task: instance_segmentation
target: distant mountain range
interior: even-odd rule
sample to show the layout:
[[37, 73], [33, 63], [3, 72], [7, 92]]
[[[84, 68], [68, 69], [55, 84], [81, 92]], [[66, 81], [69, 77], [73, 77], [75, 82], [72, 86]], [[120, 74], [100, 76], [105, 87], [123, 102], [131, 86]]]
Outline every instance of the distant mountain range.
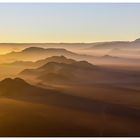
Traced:
[[27, 66], [32, 67], [39, 67], [49, 62], [53, 62], [64, 63], [68, 64], [76, 62], [74, 59], [69, 59], [62, 55], [60, 56], [54, 56], [48, 57], [44, 59], [39, 60], [34, 62], [30, 61], [16, 61], [9, 63], [11, 62], [8, 63], [6, 63], [0, 64], [4, 66], [4, 65], [7, 66], [17, 66], [22, 67], [20, 66], [29, 67]]
[[109, 54], [98, 57], [94, 58], [93, 61], [94, 63], [99, 65], [100, 64], [105, 64], [120, 65], [125, 65], [123, 66], [128, 65], [134, 66], [135, 65], [139, 66], [140, 64], [140, 59], [138, 58], [128, 58], [124, 56], [126, 55], [122, 55], [122, 58], [121, 56], [113, 55], [107, 55]]
[[[16, 46], [16, 50], [6, 54], [0, 55], [0, 61], [1, 63], [19, 61], [35, 61], [49, 57], [54, 56], [60, 56], [62, 55], [66, 57], [75, 59], [80, 60], [86, 60], [94, 58], [92, 55], [96, 54], [96, 50], [105, 52], [106, 49], [107, 51], [107, 52], [103, 54], [106, 54], [114, 56], [124, 56], [126, 57], [133, 56], [138, 58], [140, 54], [140, 39], [137, 39], [133, 41], [117, 41], [107, 42], [87, 43], [26, 43], [16, 44], [8, 43], [10, 44], [1, 43], [0, 46], [5, 47], [3, 46], [8, 45], [9, 48], [11, 44], [11, 49], [9, 50], [12, 50], [12, 46]], [[76, 53], [72, 51], [68, 51], [71, 50], [73, 49], [71, 48], [79, 49], [77, 50], [82, 50], [82, 54]], [[85, 54], [86, 52], [86, 50], [93, 52], [93, 54], [89, 53], [91, 55]]]
[[140, 38], [137, 39], [133, 41], [119, 41], [105, 42], [101, 42], [93, 43], [92, 46], [91, 46], [87, 49], [112, 49], [116, 48], [123, 49], [140, 49]]
[[[115, 64], [131, 64], [136, 65], [134, 64], [139, 64], [140, 60], [139, 62], [140, 59], [136, 59], [124, 57], [126, 55], [118, 56], [116, 55], [119, 54], [121, 55], [121, 52], [124, 52], [119, 49], [113, 49], [113, 50], [109, 52], [111, 53], [98, 57], [84, 57], [87, 59], [89, 58], [89, 62], [91, 60], [92, 63], [99, 64], [104, 63], [108, 64], [106, 63], [112, 64], [110, 63]], [[62, 55], [57, 55], [59, 56], [54, 56], [48, 57], [44, 59], [38, 60], [34, 62], [30, 61], [17, 61], [6, 63], [1, 64], [2, 67], [2, 65], [9, 66], [16, 66], [21, 67], [21, 66], [26, 68], [27, 67], [33, 68], [35, 67], [39, 67], [49, 62], [50, 62], [66, 63], [67, 64], [76, 62], [77, 61], [73, 59], [69, 59]], [[126, 52], [125, 50], [124, 53]], [[130, 52], [129, 50], [128, 52]], [[139, 53], [138, 51], [137, 53]], [[114, 55], [111, 55], [112, 54]]]
[[3, 55], [0, 55], [0, 61], [4, 63], [5, 62], [11, 62], [24, 60], [25, 61], [36, 61], [42, 59], [44, 59], [51, 56], [59, 56], [63, 55], [69, 58], [80, 59], [82, 59], [86, 57], [89, 58], [87, 57], [91, 58], [92, 56], [87, 55], [83, 55], [72, 52], [65, 49], [59, 48], [49, 48], [45, 49], [45, 48], [34, 47], [30, 47], [18, 52], [11, 52], [7, 54]]
[[20, 48], [29, 48], [34, 46], [46, 48], [63, 48], [68, 49], [72, 48], [81, 49], [85, 48], [85, 49], [89, 48], [90, 49], [94, 48], [92, 49], [98, 48], [98, 49], [102, 48], [101, 49], [105, 48], [105, 49], [109, 48], [107, 49], [114, 48], [121, 48], [119, 47], [128, 48], [140, 48], [140, 38], [138, 38], [133, 41], [115, 41], [101, 42], [85, 43], [0, 43], [0, 47], [11, 48], [12, 51], [12, 48], [16, 50], [20, 50]]
[[131, 56], [138, 58], [139, 57], [140, 59], [140, 48], [139, 50], [133, 49], [125, 49], [121, 48], [123, 49], [118, 48], [114, 48], [110, 50], [108, 54], [115, 56], [119, 56], [122, 57], [120, 56], [129, 58]]

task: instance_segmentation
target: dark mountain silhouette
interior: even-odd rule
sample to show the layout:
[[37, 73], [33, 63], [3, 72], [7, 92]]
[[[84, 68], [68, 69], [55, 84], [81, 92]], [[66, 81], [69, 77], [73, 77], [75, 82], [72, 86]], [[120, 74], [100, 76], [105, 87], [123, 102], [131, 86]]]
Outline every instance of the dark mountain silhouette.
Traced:
[[65, 63], [61, 61], [61, 62], [50, 61], [50, 62], [38, 68], [39, 69], [49, 68], [47, 67], [49, 66], [62, 65], [63, 66], [64, 65], [68, 66], [72, 66], [80, 68], [93, 68], [93, 65], [89, 63], [86, 61], [74, 61], [71, 63]]
[[[125, 82], [127, 81], [122, 81], [121, 78], [125, 78], [132, 82], [136, 82], [140, 81], [138, 80], [140, 76], [137, 72], [134, 77], [134, 73], [125, 73], [122, 71], [113, 70], [99, 66], [93, 65], [85, 61], [77, 61], [75, 62], [70, 64], [54, 62], [50, 62], [36, 69], [26, 69], [24, 70], [19, 74], [21, 77], [31, 78], [38, 80], [41, 82], [49, 84], [49, 83], [56, 84], [80, 84], [85, 83], [83, 84], [96, 83], [108, 83], [121, 82]], [[110, 59], [110, 56], [106, 56], [101, 59]], [[116, 59], [118, 58], [114, 58], [112, 59]]]
[[83, 80], [86, 80], [86, 76], [88, 78], [86, 74], [86, 72], [91, 71], [95, 68], [95, 66], [85, 61], [75, 61], [72, 63], [63, 63], [53, 62], [49, 62], [42, 66], [36, 69], [26, 69], [19, 74], [22, 76], [26, 76], [30, 75], [32, 78], [32, 76], [37, 78], [38, 79], [45, 81], [57, 83], [61, 83], [61, 82], [65, 84], [66, 83], [74, 83], [79, 81], [80, 83], [80, 80], [84, 82], [88, 82]]
[[19, 78], [11, 79], [12, 78], [7, 78], [5, 79], [0, 82], [0, 95], [7, 96], [12, 96], [12, 97], [16, 96], [20, 97], [25, 96], [30, 96], [30, 93], [29, 92], [36, 87], [32, 86], [23, 80], [24, 79]]
[[49, 62], [54, 62], [63, 63], [70, 64], [76, 62], [74, 59], [69, 59], [62, 55], [60, 56], [55, 56], [49, 57], [45, 59], [36, 61], [35, 63], [36, 67], [37, 65], [38, 67], [43, 65]]
[[[14, 99], [21, 101], [26, 101], [34, 103], [39, 103], [49, 105], [53, 105], [57, 107], [65, 107], [69, 109], [70, 108], [75, 110], [79, 110], [86, 111], [91, 113], [95, 112], [94, 111], [99, 113], [102, 110], [99, 110], [100, 107], [103, 107], [103, 105], [107, 105], [108, 106], [109, 104], [104, 103], [92, 100], [93, 99], [88, 99], [81, 97], [71, 95], [55, 90], [50, 89], [46, 89], [35, 86], [28, 83], [24, 80], [20, 78], [10, 79], [12, 78], [7, 78], [1, 81], [0, 82], [0, 97], [2, 97]], [[114, 105], [115, 108], [118, 108], [116, 107], [118, 106]], [[99, 108], [97, 108], [98, 106]]]
[[43, 53], [45, 49], [46, 48], [34, 47], [30, 47], [28, 48], [24, 48], [26, 49], [22, 50], [23, 53], [34, 52], [41, 53], [39, 52]]
[[12, 78], [7, 78], [1, 81], [0, 82], [0, 97], [2, 97], [14, 99], [23, 101], [27, 101], [31, 102], [44, 104], [57, 106], [58, 107], [65, 107], [79, 109], [86, 109], [90, 111], [89, 108], [81, 104], [82, 103], [86, 105], [87, 104], [91, 105], [93, 104], [92, 100], [87, 100], [79, 97], [71, 96], [73, 95], [68, 95], [59, 91], [50, 89], [46, 89], [35, 86], [28, 83], [24, 80], [20, 78], [10, 79]]
[[[37, 103], [47, 105], [53, 106], [57, 108], [61, 107], [64, 108], [78, 110], [87, 111], [91, 113], [93, 112], [91, 111], [99, 111], [95, 108], [96, 107], [92, 108], [93, 104], [94, 106], [102, 106], [102, 103], [94, 102], [92, 100], [74, 96], [73, 95], [69, 95], [59, 91], [50, 89], [45, 89], [32, 85], [31, 85], [23, 80], [24, 79], [17, 78], [13, 79], [9, 78], [6, 78], [0, 82], [0, 97], [12, 99], [20, 101], [24, 101], [33, 103]], [[68, 122], [63, 122], [64, 124]]]

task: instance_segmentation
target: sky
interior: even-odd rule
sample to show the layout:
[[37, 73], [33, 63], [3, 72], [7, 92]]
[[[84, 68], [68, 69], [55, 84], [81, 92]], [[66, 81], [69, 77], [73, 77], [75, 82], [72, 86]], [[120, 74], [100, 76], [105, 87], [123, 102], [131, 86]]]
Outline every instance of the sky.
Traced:
[[123, 3], [119, 4], [111, 3], [99, 3], [101, 4], [93, 3], [37, 3], [0, 3], [0, 43], [28, 43], [35, 42], [33, 43], [39, 42], [37, 43], [53, 42], [57, 43], [61, 42], [71, 42], [69, 43], [78, 42], [90, 42], [111, 41], [124, 40], [124, 41], [128, 40], [130, 41], [140, 37], [140, 4], [127, 3], [123, 4]]

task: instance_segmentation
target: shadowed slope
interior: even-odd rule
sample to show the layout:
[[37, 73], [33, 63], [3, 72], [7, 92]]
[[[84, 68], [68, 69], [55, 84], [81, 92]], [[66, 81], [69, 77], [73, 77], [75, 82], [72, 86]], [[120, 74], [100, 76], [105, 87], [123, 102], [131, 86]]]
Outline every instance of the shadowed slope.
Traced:
[[20, 74], [20, 76], [26, 79], [30, 78], [45, 83], [50, 84], [48, 83], [55, 84], [80, 84], [85, 83], [83, 84], [100, 83], [140, 83], [139, 78], [140, 80], [140, 74], [138, 73], [128, 72], [116, 70], [114, 68], [114, 70], [107, 68], [106, 68], [99, 66], [93, 65], [89, 63], [86, 61], [75, 61], [75, 62], [68, 64], [66, 63], [50, 62], [36, 69], [27, 69], [23, 70]]
[[[69, 64], [65, 63], [50, 62], [36, 69], [28, 69], [21, 72], [20, 75], [24, 77], [25, 76], [30, 78], [31, 77], [37, 78], [39, 80], [43, 80], [45, 83], [45, 81], [52, 82], [60, 83], [62, 82], [63, 84], [68, 83], [74, 82], [79, 82], [81, 80], [82, 80], [81, 82], [87, 82], [88, 84], [88, 80], [89, 78], [84, 74], [88, 73], [92, 73], [90, 72], [97, 67], [85, 61], [74, 61], [74, 62]], [[85, 80], [87, 81], [84, 81]]]
[[30, 85], [23, 80], [18, 78], [13, 79], [6, 79], [0, 82], [0, 103], [1, 107], [0, 110], [2, 114], [0, 116], [0, 130], [0, 136], [109, 136], [139, 136], [139, 125], [137, 125], [140, 115], [138, 109], [131, 108], [124, 105], [103, 102], [66, 94], [57, 91], [44, 89]]

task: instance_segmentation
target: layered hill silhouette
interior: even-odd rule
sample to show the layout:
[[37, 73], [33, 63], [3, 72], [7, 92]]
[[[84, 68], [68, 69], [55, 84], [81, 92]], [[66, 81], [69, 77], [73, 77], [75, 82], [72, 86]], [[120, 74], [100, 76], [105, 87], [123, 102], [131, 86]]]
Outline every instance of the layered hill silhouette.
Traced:
[[[1, 67], [8, 67], [10, 69], [16, 68], [20, 71], [27, 68], [33, 68], [42, 67], [40, 66], [44, 65], [49, 62], [54, 62], [70, 64], [76, 62], [76, 60], [67, 58], [65, 56], [61, 55], [59, 56], [54, 56], [48, 57], [44, 59], [38, 60], [34, 62], [30, 61], [17, 61], [6, 63], [4, 63], [0, 64]], [[124, 54], [123, 57], [119, 56], [112, 55], [107, 54], [107, 55], [100, 56], [88, 59], [90, 60], [88, 61], [97, 65], [106, 64], [121, 65], [126, 66], [124, 65], [128, 66], [132, 65], [135, 66], [139, 66], [140, 64], [140, 59], [138, 58], [130, 58], [124, 57]], [[117, 50], [119, 49], [114, 49]], [[117, 53], [115, 54], [117, 55]], [[119, 54], [121, 54], [120, 52]]]
[[[95, 101], [91, 99], [81, 97], [67, 94], [68, 93], [58, 91], [53, 89], [46, 89], [35, 86], [28, 83], [24, 80], [20, 78], [16, 78], [12, 79], [11, 78], [7, 78], [1, 81], [0, 82], [0, 97], [4, 98], [15, 99], [13, 100], [24, 101], [34, 103], [36, 103], [48, 105], [52, 105], [58, 107], [65, 107], [69, 109], [79, 110], [86, 111], [92, 113], [95, 111], [96, 112], [100, 112], [101, 110], [96, 107], [103, 107], [103, 105], [107, 105], [107, 106], [111, 103], [103, 103], [99, 101]], [[117, 107], [114, 103], [114, 107], [116, 108]]]
[[58, 48], [44, 48], [34, 47], [30, 47], [18, 52], [11, 52], [7, 54], [1, 55], [0, 56], [0, 61], [3, 63], [7, 62], [22, 61], [36, 61], [42, 59], [44, 59], [51, 56], [59, 56], [63, 55], [69, 58], [81, 59], [85, 57], [89, 58], [93, 56], [91, 56], [78, 54], [67, 50], [66, 49]]
[[62, 55], [60, 56], [55, 56], [49, 57], [45, 59], [36, 61], [35, 64], [35, 65], [39, 67], [39, 66], [43, 66], [45, 64], [49, 62], [54, 62], [61, 63], [70, 64], [76, 62], [74, 59], [69, 59]]
[[109, 55], [109, 54], [94, 58], [93, 61], [94, 63], [99, 64], [106, 64], [121, 65], [125, 65], [123, 66], [128, 65], [135, 65], [139, 66], [140, 64], [140, 59], [138, 58], [133, 58], [125, 57], [125, 55], [121, 55], [124, 57], [119, 56], [117, 56], [122, 54], [120, 53], [115, 52], [114, 56], [112, 53], [109, 53], [113, 55]]
[[133, 49], [125, 49], [113, 48], [115, 49], [111, 49], [108, 54], [110, 54], [114, 56], [127, 57], [129, 58], [130, 56], [135, 57], [140, 59], [139, 54], [140, 56], [140, 48], [139, 50], [135, 49], [137, 50]]
[[[93, 65], [85, 61], [73, 61], [75, 60], [69, 61], [68, 59], [68, 63], [64, 63], [64, 61], [54, 62], [56, 61], [51, 61], [40, 67], [36, 69], [26, 69], [21, 72], [20, 75], [21, 76], [33, 77], [47, 82], [62, 83], [60, 82], [64, 83], [81, 82], [78, 80], [86, 80], [86, 72], [91, 71], [94, 67]], [[65, 59], [67, 58], [63, 57], [64, 60], [67, 60]], [[87, 80], [86, 82], [88, 82]]]
[[[139, 62], [140, 38], [133, 41], [102, 42], [96, 43], [48, 43], [10, 44], [0, 44], [1, 45], [8, 45], [8, 47], [17, 47], [16, 51], [5, 54], [0, 56], [0, 78], [5, 80], [0, 80], [0, 113], [1, 111], [0, 120], [0, 136], [139, 136], [140, 132], [139, 120], [140, 116], [139, 102], [140, 94], [140, 74], [139, 69], [140, 63]], [[102, 55], [90, 56], [99, 51], [103, 51]], [[84, 54], [79, 54], [83, 50]], [[84, 50], [88, 50], [86, 55]], [[130, 56], [136, 56], [134, 57], [128, 57]], [[11, 77], [5, 79], [5, 77]], [[90, 52], [95, 52], [93, 53], [87, 53]]]
[[76, 62], [74, 59], [69, 59], [62, 55], [58, 56], [54, 56], [48, 57], [44, 59], [38, 60], [34, 62], [30, 61], [16, 61], [9, 63], [4, 63], [0, 65], [15, 66], [23, 66], [27, 67], [25, 66], [37, 67], [41, 66], [49, 62], [53, 62], [64, 63], [68, 64]]
[[[8, 67], [12, 69], [13, 67], [17, 68], [16, 67], [20, 69], [20, 70], [28, 68], [36, 68], [41, 66], [49, 62], [53, 62], [64, 63], [68, 64], [76, 62], [77, 61], [73, 59], [69, 59], [62, 55], [58, 56], [54, 56], [48, 57], [44, 59], [38, 60], [34, 62], [32, 61], [17, 61], [6, 63], [4, 63], [0, 64], [0, 66]], [[126, 55], [122, 55], [122, 58], [121, 56], [117, 56], [118, 54], [121, 55], [121, 53], [116, 53], [118, 52], [114, 53], [113, 54], [115, 55], [111, 55], [107, 54], [102, 56], [93, 57], [88, 59], [89, 61], [90, 62], [98, 65], [99, 64], [105, 64], [122, 65], [135, 65], [139, 66], [140, 64], [140, 59], [138, 58], [128, 58], [124, 56]], [[115, 49], [113, 50], [118, 50], [119, 52], [119, 49]]]
[[[59, 107], [65, 107], [75, 109], [81, 109], [89, 111], [92, 111], [92, 107], [91, 109], [90, 105], [96, 104], [96, 101], [95, 103], [91, 100], [78, 97], [71, 95], [66, 94], [62, 92], [52, 89], [46, 89], [35, 86], [28, 83], [24, 80], [20, 78], [16, 78], [12, 79], [11, 78], [7, 78], [1, 81], [0, 82], [0, 97], [13, 99], [21, 101], [25, 101], [29, 102], [42, 104], [51, 105]], [[94, 107], [93, 111], [95, 109]], [[98, 106], [98, 103], [97, 104]]]
[[0, 64], [0, 68], [3, 69], [7, 70], [5, 71], [3, 71], [3, 76], [7, 77], [8, 75], [6, 74], [9, 74], [9, 77], [11, 74], [11, 76], [15, 75], [16, 76], [17, 74], [25, 69], [37, 68], [42, 66], [50, 62], [62, 63], [67, 64], [71, 64], [76, 62], [76, 60], [67, 58], [64, 56], [54, 56], [50, 57], [36, 61], [35, 62], [29, 61], [17, 61], [9, 63], [6, 63]]
[[138, 38], [132, 41], [115, 41], [101, 42], [85, 43], [0, 43], [0, 46], [6, 48], [15, 48], [15, 50], [19, 50], [16, 48], [29, 48], [33, 46], [41, 47], [50, 48], [77, 48], [81, 49], [85, 48], [86, 49], [88, 48], [93, 49], [91, 48], [96, 49], [94, 48], [102, 49], [106, 48], [110, 49], [117, 48], [139, 48], [140, 44], [140, 38]]
[[140, 38], [137, 39], [133, 41], [117, 41], [105, 42], [101, 42], [93, 43], [93, 46], [88, 48], [93, 49], [112, 49], [116, 48], [121, 49], [140, 49]]
[[[139, 82], [140, 75], [137, 73], [134, 74], [133, 72], [124, 73], [123, 71], [113, 70], [99, 66], [94, 65], [89, 63], [86, 61], [73, 61], [75, 60], [69, 61], [72, 63], [65, 63], [61, 60], [62, 61], [56, 62], [50, 61], [44, 65], [38, 68], [34, 69], [26, 69], [22, 71], [19, 75], [22, 77], [31, 79], [38, 80], [44, 83], [61, 84], [76, 84], [74, 83], [80, 84], [101, 83], [105, 83], [124, 82]], [[127, 79], [126, 81], [122, 80], [122, 78], [126, 78]], [[66, 58], [64, 57], [63, 58], [66, 62]]]
[[90, 51], [90, 54], [95, 55], [109, 55], [121, 57], [132, 58], [138, 58], [140, 59], [139, 55], [140, 53], [140, 41], [139, 41], [140, 39], [139, 38], [133, 41], [120, 41], [104, 42], [100, 42], [94, 43], [89, 47], [85, 47], [84, 50]]

